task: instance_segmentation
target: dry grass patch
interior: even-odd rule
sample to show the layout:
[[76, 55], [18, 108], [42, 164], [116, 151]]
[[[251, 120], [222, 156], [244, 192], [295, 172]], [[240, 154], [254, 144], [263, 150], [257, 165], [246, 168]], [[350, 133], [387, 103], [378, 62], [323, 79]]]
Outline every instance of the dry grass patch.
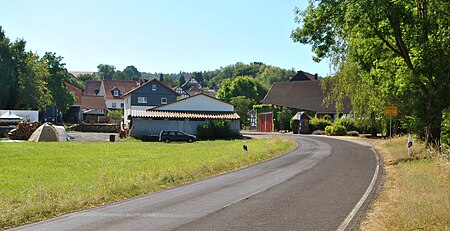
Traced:
[[398, 138], [375, 143], [375, 147], [384, 158], [386, 171], [386, 177], [384, 185], [378, 199], [374, 203], [365, 220], [361, 226], [361, 230], [450, 230], [450, 166], [448, 156], [439, 155], [431, 152], [425, 149], [423, 144], [416, 142], [413, 147], [413, 158], [407, 157], [406, 137]]

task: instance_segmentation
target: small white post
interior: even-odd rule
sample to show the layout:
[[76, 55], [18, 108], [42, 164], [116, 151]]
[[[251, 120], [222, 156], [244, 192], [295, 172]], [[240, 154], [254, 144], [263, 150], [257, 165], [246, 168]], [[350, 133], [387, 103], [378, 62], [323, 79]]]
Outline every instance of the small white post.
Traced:
[[412, 135], [409, 135], [408, 140], [407, 146], [408, 148], [408, 155], [410, 158], [412, 154], [412, 150], [413, 140], [411, 136]]
[[243, 144], [243, 148], [247, 157], [248, 154], [248, 149], [246, 144], [246, 140], [244, 138]]

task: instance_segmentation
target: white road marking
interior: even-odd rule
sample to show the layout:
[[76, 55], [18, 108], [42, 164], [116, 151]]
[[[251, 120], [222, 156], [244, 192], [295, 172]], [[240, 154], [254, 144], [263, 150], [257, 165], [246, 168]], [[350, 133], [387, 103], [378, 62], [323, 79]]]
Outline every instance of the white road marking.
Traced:
[[375, 171], [372, 180], [363, 196], [362, 197], [345, 219], [337, 229], [337, 231], [343, 231], [346, 229], [350, 222], [356, 214], [366, 200], [371, 191], [372, 191], [378, 176], [379, 170], [379, 159], [377, 154], [373, 148], [371, 148], [376, 158], [376, 163], [377, 163]]

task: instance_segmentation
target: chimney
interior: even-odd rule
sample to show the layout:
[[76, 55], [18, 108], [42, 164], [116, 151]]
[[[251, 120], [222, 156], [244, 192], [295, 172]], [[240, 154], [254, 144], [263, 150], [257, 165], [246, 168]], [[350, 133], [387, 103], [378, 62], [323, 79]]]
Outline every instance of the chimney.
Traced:
[[318, 80], [318, 74], [316, 72], [315, 74], [314, 77], [315, 75], [315, 80]]

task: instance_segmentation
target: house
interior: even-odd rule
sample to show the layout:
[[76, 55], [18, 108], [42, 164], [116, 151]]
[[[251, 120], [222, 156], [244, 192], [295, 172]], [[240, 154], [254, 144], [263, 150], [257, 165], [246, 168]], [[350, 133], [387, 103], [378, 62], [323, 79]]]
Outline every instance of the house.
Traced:
[[217, 92], [214, 90], [204, 89], [198, 81], [192, 76], [182, 85], [177, 86], [177, 87], [173, 89], [178, 93], [180, 94], [180, 99], [195, 95], [201, 93], [203, 93], [211, 96], [216, 97]]
[[103, 96], [105, 101], [105, 103], [108, 109], [124, 109], [125, 103], [123, 97], [125, 93], [129, 92], [135, 88], [139, 87], [140, 85], [144, 84], [144, 80], [137, 81], [127, 80], [102, 80], [98, 95]]
[[85, 90], [84, 95], [91, 96], [96, 96], [100, 92], [101, 84], [102, 86], [102, 81], [100, 80], [86, 80], [85, 83]]
[[289, 80], [290, 82], [297, 81], [310, 81], [319, 80], [318, 74], [317, 73], [315, 74], [314, 75], [307, 72], [301, 71], [297, 71], [296, 75], [290, 78]]
[[89, 122], [98, 120], [98, 116], [105, 116], [107, 113], [107, 109], [104, 98], [103, 96], [87, 96], [85, 95], [81, 97], [81, 109], [83, 113], [83, 120]]
[[[326, 115], [329, 115], [335, 118], [338, 117], [336, 108], [334, 103], [327, 105], [323, 103], [327, 93], [323, 91], [320, 80], [317, 75], [313, 75], [299, 70], [295, 76], [291, 78], [288, 82], [274, 83], [262, 101], [263, 104], [267, 104], [298, 109], [300, 111], [309, 111], [314, 113], [316, 118], [321, 118]], [[270, 112], [258, 113], [258, 131], [273, 131], [273, 114]], [[344, 115], [348, 117], [351, 110], [351, 105], [350, 101], [347, 97], [343, 102], [343, 110], [340, 112]]]
[[[127, 118], [130, 114], [132, 110], [145, 110], [160, 106], [172, 103], [176, 101], [179, 94], [174, 90], [156, 79], [152, 79], [124, 94], [123, 99], [125, 103], [124, 108], [124, 118]], [[125, 123], [126, 127], [128, 124], [127, 119]]]
[[239, 133], [240, 129], [240, 118], [238, 114], [234, 112], [234, 106], [213, 97], [201, 93], [194, 96], [182, 99], [173, 103], [147, 110], [132, 110], [128, 116], [130, 128], [130, 136], [154, 135], [158, 135], [161, 130], [180, 130], [190, 134], [197, 134], [197, 127], [211, 120], [226, 120], [231, 129], [234, 133]]

